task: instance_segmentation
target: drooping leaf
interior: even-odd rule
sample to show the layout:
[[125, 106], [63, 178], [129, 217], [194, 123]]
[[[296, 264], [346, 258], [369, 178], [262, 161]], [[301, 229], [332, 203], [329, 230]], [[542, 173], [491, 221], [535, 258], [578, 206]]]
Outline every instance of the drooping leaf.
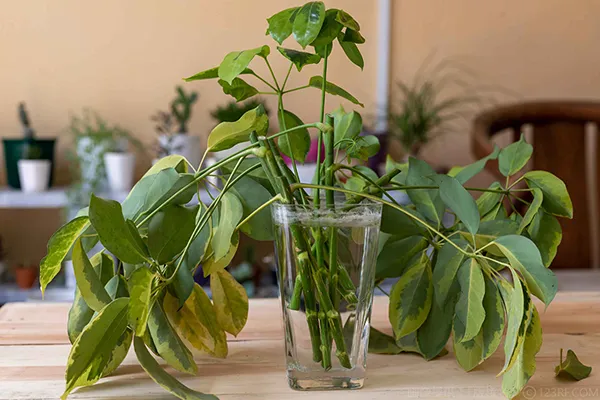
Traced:
[[512, 176], [523, 168], [529, 160], [533, 152], [533, 147], [525, 141], [524, 133], [522, 134], [520, 140], [507, 146], [501, 150], [498, 159], [500, 172], [505, 176]]
[[137, 239], [128, 227], [122, 213], [121, 206], [118, 202], [111, 200], [104, 200], [92, 194], [90, 202], [90, 222], [97, 232], [103, 245], [108, 250], [124, 262], [135, 264], [143, 263], [146, 258], [143, 249], [139, 248]]
[[300, 51], [281, 47], [276, 47], [281, 54], [295, 65], [299, 72], [305, 65], [317, 64], [321, 61], [321, 56], [317, 54]]
[[236, 195], [231, 192], [226, 192], [222, 197], [220, 204], [219, 225], [216, 229], [215, 233], [211, 242], [215, 260], [218, 260], [226, 256], [230, 248], [232, 240], [232, 236], [237, 225], [241, 220], [243, 216], [243, 207], [241, 202]]
[[352, 63], [358, 66], [362, 70], [364, 67], [364, 60], [360, 51], [356, 43], [344, 41], [344, 36], [341, 32], [338, 35], [338, 41], [347, 57]]
[[471, 234], [475, 235], [479, 229], [480, 217], [476, 203], [474, 199], [458, 181], [454, 178], [445, 176], [440, 185], [440, 197], [447, 207], [451, 209], [462, 222]]
[[275, 14], [267, 19], [268, 23], [267, 34], [270, 34], [272, 38], [276, 41], [281, 45], [292, 33], [293, 22], [297, 13], [301, 7], [293, 7], [282, 11]]
[[368, 349], [369, 353], [376, 354], [399, 354], [403, 352], [403, 351], [396, 343], [395, 339], [391, 336], [384, 333], [370, 326], [369, 342]]
[[483, 301], [483, 305], [485, 312], [485, 319], [481, 327], [482, 343], [482, 359], [484, 360], [490, 357], [497, 349], [501, 341], [504, 332], [505, 322], [504, 306], [500, 292], [494, 281], [489, 278], [485, 280], [485, 293]]
[[[463, 262], [465, 255], [449, 242], [446, 242], [439, 251], [433, 272], [432, 280], [435, 294], [434, 298], [438, 301], [438, 306], [443, 308], [447, 303], [449, 295], [455, 281], [456, 275]], [[464, 250], [468, 248], [469, 243], [462, 239], [452, 240], [456, 245]]]
[[94, 314], [94, 310], [89, 307], [81, 295], [81, 292], [76, 287], [74, 300], [69, 311], [67, 329], [70, 343], [73, 344], [91, 320]]
[[218, 325], [215, 308], [202, 288], [196, 284], [193, 292], [186, 302], [183, 307], [178, 310], [178, 301], [168, 294], [165, 296], [165, 308], [169, 317], [178, 330], [196, 349], [207, 352], [212, 355], [223, 358], [226, 357], [228, 351], [226, 338], [224, 330]]
[[496, 145], [491, 153], [485, 157], [471, 164], [461, 168], [459, 168], [454, 176], [459, 182], [464, 185], [467, 182], [473, 177], [480, 173], [484, 168], [488, 161], [497, 159], [500, 152], [500, 150]]
[[316, 39], [320, 31], [324, 21], [326, 12], [324, 3], [319, 1], [317, 2], [309, 2], [302, 6], [296, 15], [292, 27], [292, 31], [294, 38], [302, 48], [304, 48]]
[[462, 328], [462, 335], [455, 339], [461, 342], [466, 342], [476, 337], [480, 330], [486, 315], [483, 303], [485, 292], [485, 284], [481, 267], [475, 258], [471, 258], [464, 262], [458, 271], [457, 276], [461, 291], [458, 302], [456, 306], [455, 323], [455, 331], [457, 323]]
[[237, 144], [249, 141], [249, 134], [254, 130], [259, 136], [264, 134], [268, 131], [269, 122], [268, 117], [262, 104], [253, 109], [248, 111], [236, 122], [222, 122], [213, 129], [209, 135], [207, 143], [209, 151], [216, 152], [229, 149]]
[[[196, 81], [196, 80], [215, 79], [219, 77], [218, 72], [219, 66], [203, 71], [191, 76], [183, 79], [187, 82]], [[240, 75], [247, 74], [252, 74], [253, 72], [251, 69], [247, 68], [241, 72]]]
[[[484, 192], [476, 201], [476, 202], [480, 216], [484, 216], [494, 209], [499, 203], [503, 197], [502, 193]], [[490, 190], [497, 190], [502, 188], [499, 182], [493, 182], [489, 187]]]
[[184, 248], [195, 227], [195, 218], [198, 211], [198, 207], [188, 208], [180, 206], [165, 207], [151, 218], [148, 229], [148, 246], [151, 256], [160, 264], [164, 264], [173, 260]]
[[581, 363], [575, 353], [570, 349], [567, 351], [567, 355], [565, 360], [563, 362], [563, 351], [561, 348], [560, 355], [560, 363], [555, 368], [555, 375], [558, 377], [567, 377], [578, 381], [586, 378], [591, 374], [592, 368]]
[[[272, 198], [271, 193], [261, 185], [252, 179], [247, 177], [242, 177], [231, 189], [233, 193], [237, 196], [241, 203], [243, 208], [243, 218], [247, 217], [259, 207]], [[240, 230], [250, 237], [256, 240], [263, 241], [273, 240], [273, 227], [270, 209], [268, 207], [262, 209], [259, 213], [255, 214], [248, 222], [241, 226]]]
[[115, 348], [113, 350], [111, 354], [110, 359], [103, 372], [102, 371], [102, 376], [105, 377], [110, 375], [121, 365], [128, 353], [132, 342], [133, 335], [132, 330], [126, 329], [125, 333], [120, 337]]
[[158, 353], [169, 365], [179, 371], [188, 373], [194, 375], [197, 373], [197, 366], [190, 351], [181, 339], [169, 321], [159, 301], [154, 303], [149, 315], [147, 328]]
[[543, 201], [543, 192], [539, 189], [535, 188], [533, 191], [533, 195], [534, 197], [532, 202], [529, 206], [519, 225], [519, 229], [517, 233], [521, 234], [524, 230], [531, 222], [535, 216], [538, 212]]
[[222, 270], [215, 273], [211, 274], [210, 282], [217, 322], [225, 331], [237, 336], [245, 325], [248, 317], [248, 297], [243, 286], [237, 282], [229, 272]]
[[562, 228], [556, 217], [547, 213], [540, 209], [532, 221], [527, 230], [528, 235], [538, 248], [540, 252], [544, 266], [549, 267], [556, 255], [558, 247], [562, 239]]
[[130, 296], [129, 324], [135, 332], [136, 336], [142, 337], [145, 333], [151, 306], [151, 302], [152, 298], [151, 294], [154, 275], [148, 268], [139, 268], [129, 277], [128, 285]]
[[408, 266], [398, 281], [394, 285], [390, 294], [389, 319], [391, 323], [396, 340], [415, 331], [424, 323], [431, 308], [433, 291], [430, 260], [425, 252], [421, 252], [421, 257], [414, 259], [413, 265]]
[[207, 277], [211, 274], [217, 271], [224, 270], [231, 262], [237, 251], [239, 243], [239, 233], [235, 232], [231, 238], [231, 242], [226, 254], [222, 257], [218, 259], [215, 258], [214, 254], [203, 262], [202, 267], [204, 277]]
[[330, 44], [331, 45], [343, 28], [343, 25], [339, 23], [336, 19], [338, 11], [337, 9], [328, 9], [326, 12], [325, 18], [322, 26], [316, 39], [310, 43], [310, 44], [316, 48], [322, 48], [327, 47], [331, 48]]
[[[310, 149], [311, 143], [311, 138], [307, 128], [303, 128], [288, 133], [278, 138], [278, 145], [281, 151], [287, 156], [303, 163]], [[304, 122], [297, 116], [291, 112], [283, 109], [283, 121], [280, 120], [280, 129], [289, 129], [304, 125]], [[281, 113], [278, 113], [278, 117], [281, 119]]]
[[573, 218], [573, 208], [571, 200], [564, 182], [554, 175], [545, 171], [530, 171], [524, 174], [525, 179], [530, 188], [538, 188], [542, 190], [543, 196], [542, 208], [547, 212], [554, 215], [570, 218]]
[[358, 136], [354, 141], [346, 150], [347, 155], [352, 158], [354, 158], [365, 161], [367, 160], [379, 152], [380, 146], [379, 140], [376, 136], [372, 135]]
[[218, 84], [222, 87], [224, 93], [233, 97], [239, 102], [245, 100], [254, 96], [258, 94], [258, 90], [240, 78], [234, 78], [231, 84], [219, 78]]
[[357, 44], [361, 44], [365, 43], [365, 39], [359, 32], [349, 28], [347, 28], [343, 36], [343, 41], [348, 42], [356, 43]]
[[466, 371], [470, 371], [473, 369], [483, 361], [483, 342], [482, 335], [479, 333], [475, 335], [472, 339], [464, 341], [460, 339], [465, 335], [466, 328], [462, 320], [455, 316], [453, 323], [453, 329], [452, 333], [453, 337], [453, 350], [458, 364]]
[[[179, 261], [179, 259], [169, 265], [171, 266], [167, 270], [170, 277], [175, 272], [173, 279], [168, 286], [168, 291], [179, 300], [179, 307], [182, 307], [193, 291], [194, 284], [193, 269], [188, 268], [188, 264], [184, 261], [176, 272], [175, 271]], [[191, 245], [194, 246], [194, 241]], [[192, 250], [190, 246], [190, 250], [188, 253]], [[205, 243], [203, 242], [201, 246]]]
[[428, 242], [424, 237], [416, 235], [398, 239], [392, 236], [383, 246], [378, 256], [376, 264], [376, 279], [388, 278], [401, 276], [412, 261], [419, 253], [424, 251], [428, 247]]
[[72, 390], [78, 387], [91, 385], [101, 378], [104, 371], [110, 360], [112, 351], [117, 345], [120, 338], [127, 328], [128, 298], [121, 298], [113, 301], [101, 310], [97, 316], [85, 327], [73, 345], [67, 362], [66, 379], [66, 389], [61, 399], [65, 400]]
[[[434, 223], [439, 227], [442, 223], [442, 219], [445, 209], [444, 203], [441, 198], [438, 190], [433, 189], [429, 190], [419, 189], [407, 191], [408, 196], [416, 207], [416, 209], [430, 221]], [[434, 186], [434, 182], [429, 177], [436, 175], [434, 170], [424, 161], [411, 157], [409, 160], [409, 166], [406, 184], [410, 186]]]
[[346, 12], [343, 10], [339, 10], [335, 19], [345, 27], [356, 31], [360, 31], [360, 26], [358, 22], [351, 16]]
[[508, 260], [513, 268], [520, 272], [532, 293], [548, 306], [556, 294], [558, 287], [557, 279], [552, 271], [544, 266], [539, 250], [531, 240], [523, 236], [517, 235], [510, 235], [501, 237], [495, 240], [496, 245]]
[[234, 79], [242, 73], [253, 59], [256, 55], [266, 58], [270, 52], [269, 46], [265, 45], [257, 48], [247, 50], [230, 52], [225, 57], [218, 68], [218, 77], [230, 84], [232, 84]]
[[164, 371], [147, 349], [142, 339], [136, 337], [134, 340], [134, 347], [137, 358], [143, 368], [154, 381], [170, 393], [182, 400], [219, 400], [216, 396], [206, 394], [192, 390], [185, 386], [171, 375]]
[[[345, 90], [338, 86], [328, 81], [327, 81], [325, 85], [325, 91], [330, 94], [342, 97], [354, 104], [364, 107], [363, 103], [361, 103], [353, 96]], [[323, 84], [323, 80], [321, 76], [312, 76], [309, 81], [309, 86], [321, 90]]]
[[81, 234], [90, 226], [88, 217], [82, 216], [74, 219], [61, 227], [53, 234], [48, 243], [47, 254], [42, 260], [40, 264], [40, 282], [42, 294], [43, 294], [47, 286], [60, 271], [62, 263], [69, 252], [74, 243]]
[[100, 279], [89, 260], [83, 249], [80, 238], [75, 243], [73, 249], [73, 267], [77, 285], [83, 298], [90, 308], [95, 311], [99, 311], [112, 301], [106, 290]]
[[524, 318], [525, 312], [526, 311], [524, 306], [525, 296], [521, 282], [521, 280], [513, 268], [510, 269], [513, 280], [513, 287], [510, 292], [504, 291], [503, 296], [508, 298], [504, 300], [507, 310], [507, 322], [506, 337], [504, 343], [505, 363], [501, 372], [504, 373], [508, 368], [517, 347], [519, 329]]

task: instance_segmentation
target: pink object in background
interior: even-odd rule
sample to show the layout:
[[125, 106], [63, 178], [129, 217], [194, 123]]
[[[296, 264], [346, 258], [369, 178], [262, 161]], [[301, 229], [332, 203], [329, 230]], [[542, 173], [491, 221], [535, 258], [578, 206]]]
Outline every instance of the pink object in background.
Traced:
[[[311, 142], [311, 146], [305, 160], [304, 164], [317, 163], [318, 147], [318, 140], [314, 138]], [[291, 159], [282, 153], [282, 156], [286, 164], [289, 165], [291, 164]], [[325, 149], [322, 143], [321, 150], [321, 161], [324, 161], [325, 157]]]

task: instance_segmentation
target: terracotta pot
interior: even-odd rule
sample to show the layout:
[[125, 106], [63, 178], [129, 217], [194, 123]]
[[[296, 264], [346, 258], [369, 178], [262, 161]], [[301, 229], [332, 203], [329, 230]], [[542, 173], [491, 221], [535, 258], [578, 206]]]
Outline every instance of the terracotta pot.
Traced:
[[34, 284], [38, 274], [38, 269], [31, 267], [32, 268], [18, 267], [15, 270], [15, 274], [16, 282], [19, 288], [26, 290], [32, 288]]

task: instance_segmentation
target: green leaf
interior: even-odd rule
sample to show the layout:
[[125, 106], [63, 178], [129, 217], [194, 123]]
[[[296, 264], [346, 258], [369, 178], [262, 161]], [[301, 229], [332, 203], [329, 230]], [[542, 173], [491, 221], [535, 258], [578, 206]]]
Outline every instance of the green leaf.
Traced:
[[67, 362], [66, 377], [66, 389], [61, 399], [65, 400], [72, 390], [77, 387], [88, 386], [99, 380], [110, 360], [111, 354], [127, 327], [128, 298], [120, 298], [112, 302], [102, 309], [96, 317], [86, 326], [73, 345]]
[[[193, 268], [188, 268], [188, 264], [184, 261], [176, 273], [172, 281], [168, 286], [169, 293], [170, 293], [179, 300], [179, 307], [182, 307], [191, 294], [195, 283], [193, 276]], [[168, 268], [168, 274], [172, 275], [177, 265], [178, 261], [170, 264], [170, 268]], [[199, 246], [203, 246], [206, 242], [202, 242]], [[195, 246], [193, 241], [191, 246]], [[191, 249], [187, 251], [189, 253]]]
[[567, 377], [579, 381], [588, 377], [592, 371], [592, 367], [586, 366], [580, 362], [578, 358], [574, 352], [570, 348], [567, 352], [566, 358], [563, 362], [563, 349], [561, 349], [560, 354], [560, 363], [555, 368], [555, 372], [556, 376]]
[[348, 146], [347, 140], [354, 140], [358, 137], [362, 130], [362, 118], [360, 114], [354, 111], [346, 113], [342, 106], [341, 106], [332, 113], [334, 120], [334, 142], [336, 147], [343, 149]]
[[353, 166], [354, 170], [353, 172], [352, 170], [352, 175], [356, 177], [360, 176], [362, 176], [357, 173], [360, 173], [370, 179], [370, 180], [375, 182], [379, 178], [376, 172], [369, 168], [369, 167], [361, 165]]
[[148, 231], [148, 246], [151, 256], [160, 264], [164, 264], [173, 260], [184, 248], [195, 227], [195, 218], [198, 211], [198, 207], [188, 208], [180, 206], [170, 206], [164, 208], [153, 216], [150, 221]]
[[482, 356], [483, 360], [489, 358], [498, 348], [503, 336], [505, 324], [505, 319], [504, 308], [502, 298], [499, 290], [495, 283], [492, 279], [485, 279], [485, 294], [483, 300], [483, 306], [485, 310], [485, 319], [481, 327], [482, 343]]
[[67, 330], [70, 343], [73, 344], [91, 320], [94, 314], [94, 310], [89, 307], [81, 295], [80, 289], [76, 288], [74, 300], [68, 314], [68, 319]]
[[540, 319], [536, 309], [534, 307], [532, 318], [527, 328], [523, 345], [521, 348], [514, 364], [510, 369], [506, 371], [503, 377], [502, 386], [503, 392], [507, 398], [512, 398], [518, 395], [536, 371], [536, 366], [535, 357], [541, 348], [542, 342], [542, 329]]
[[[266, 188], [272, 193], [274, 192], [267, 176], [263, 168], [255, 168], [244, 176], [251, 178]], [[238, 170], [235, 175], [239, 175], [241, 171], [245, 171], [249, 168], [256, 165], [256, 164], [260, 164], [260, 159], [256, 157], [250, 157], [245, 159], [241, 162]], [[224, 164], [220, 169], [224, 175], [230, 175], [234, 167], [237, 163], [237, 159], [232, 161]]]
[[[433, 272], [432, 278], [436, 301], [438, 301], [438, 306], [443, 308], [447, 301], [455, 280], [456, 275], [463, 262], [465, 255], [449, 242], [446, 242], [439, 251]], [[469, 243], [462, 239], [457, 239], [452, 241], [458, 246], [464, 250], [468, 249]]]
[[532, 202], [529, 206], [523, 218], [520, 222], [518, 232], [516, 233], [521, 234], [525, 230], [532, 221], [535, 216], [538, 212], [543, 201], [543, 192], [539, 189], [535, 188], [537, 189], [533, 189], [533, 195], [534, 197]]
[[[423, 215], [438, 227], [442, 225], [442, 217], [445, 211], [444, 203], [440, 197], [438, 190], [432, 189], [430, 190], [419, 189], [415, 190], [408, 190], [407, 193], [412, 202], [415, 204], [417, 211]], [[436, 175], [435, 171], [424, 161], [411, 157], [409, 159], [409, 166], [406, 184], [410, 186], [436, 186], [429, 177]]]
[[501, 149], [494, 145], [493, 151], [487, 156], [467, 166], [459, 168], [458, 171], [454, 177], [463, 185], [483, 170], [489, 160], [493, 160], [497, 159]]
[[221, 197], [220, 208], [219, 224], [212, 239], [211, 244], [214, 254], [215, 260], [218, 260], [226, 256], [230, 248], [232, 240], [232, 236], [238, 223], [240, 222], [243, 216], [243, 208], [242, 204], [236, 195], [230, 192], [227, 192]]
[[440, 185], [440, 197], [447, 207], [451, 209], [462, 222], [471, 234], [475, 235], [479, 229], [480, 217], [476, 203], [473, 198], [459, 182], [455, 178], [444, 176]]
[[[475, 236], [475, 243], [472, 242], [472, 235], [468, 232], [460, 231], [461, 235], [477, 248], [481, 248], [489, 244], [489, 243], [502, 236], [516, 234], [519, 225], [513, 221], [505, 219], [498, 220], [484, 221], [480, 223], [480, 227], [478, 232]], [[484, 249], [492, 255], [501, 256], [502, 254], [495, 245], [491, 245]]]
[[500, 172], [505, 176], [511, 176], [522, 169], [530, 159], [533, 152], [533, 147], [525, 141], [524, 133], [522, 134], [520, 140], [509, 145], [502, 149], [498, 157]]
[[111, 299], [112, 300], [123, 297], [129, 297], [127, 286], [127, 282], [125, 280], [122, 275], [116, 275], [104, 286], [105, 290]]
[[390, 294], [389, 319], [391, 323], [396, 340], [415, 331], [424, 323], [431, 308], [433, 291], [430, 261], [425, 250], [418, 259], [417, 257], [394, 285]]
[[539, 250], [541, 255], [544, 266], [549, 267], [556, 255], [558, 247], [562, 239], [562, 228], [557, 218], [541, 210], [539, 210], [533, 219], [527, 230], [529, 236]]
[[204, 277], [208, 277], [211, 273], [225, 269], [231, 262], [237, 251], [239, 243], [239, 233], [235, 232], [232, 237], [230, 246], [225, 255], [219, 259], [215, 258], [214, 254], [209, 258], [203, 262], [202, 267]]
[[148, 268], [142, 267], [133, 272], [128, 282], [128, 286], [131, 298], [129, 316], [129, 324], [134, 330], [136, 336], [142, 337], [145, 333], [151, 306], [152, 292], [152, 286], [154, 275]]
[[150, 312], [147, 329], [149, 330], [152, 341], [156, 347], [158, 353], [169, 365], [179, 371], [188, 373], [194, 375], [197, 373], [197, 366], [190, 351], [178, 335], [169, 321], [159, 301], [154, 303]]
[[542, 208], [547, 212], [554, 215], [561, 216], [569, 218], [573, 218], [573, 206], [564, 182], [554, 175], [545, 171], [529, 171], [523, 176], [530, 188], [538, 188], [542, 190], [543, 196]]
[[254, 96], [258, 94], [258, 90], [240, 78], [235, 78], [231, 84], [225, 81], [226, 80], [219, 79], [218, 83], [222, 88], [224, 93], [233, 97], [239, 102], [245, 100]]
[[[338, 11], [337, 9], [328, 9], [326, 12], [324, 21], [319, 33], [315, 40], [310, 44], [316, 48], [323, 48], [331, 44], [337, 37], [343, 28], [343, 26], [336, 19]], [[328, 47], [331, 49], [331, 46]]]
[[183, 173], [188, 172], [188, 161], [183, 156], [179, 155], [170, 155], [162, 158], [156, 163], [146, 172], [142, 178], [156, 174], [165, 169], [172, 168], [176, 170], [176, 172]]
[[[356, 98], [346, 91], [340, 87], [328, 81], [327, 81], [325, 85], [325, 91], [330, 94], [342, 97], [347, 100], [359, 106], [364, 107], [363, 103], [360, 103]], [[323, 80], [321, 76], [312, 76], [309, 81], [309, 86], [321, 90], [322, 88]]]
[[296, 16], [293, 23], [292, 32], [296, 41], [304, 48], [316, 39], [320, 31], [324, 21], [326, 12], [324, 3], [319, 1], [320, 2], [309, 2], [302, 6]]
[[[96, 254], [90, 261], [99, 277], [102, 284], [105, 285], [114, 277], [115, 273], [114, 266], [114, 262], [111, 256], [110, 256], [102, 252]], [[94, 259], [98, 256], [100, 256], [100, 262], [95, 262], [98, 260]], [[83, 240], [82, 243], [83, 246]], [[84, 248], [85, 251], [85, 245]]]
[[115, 348], [113, 350], [109, 362], [102, 373], [103, 378], [112, 374], [120, 366], [126, 357], [129, 351], [132, 342], [133, 334], [128, 328], [122, 336], [119, 339]]
[[208, 151], [216, 152], [229, 149], [237, 144], [249, 141], [249, 135], [254, 130], [259, 136], [263, 135], [267, 132], [269, 124], [268, 116], [265, 111], [262, 104], [255, 108], [246, 112], [237, 122], [223, 122], [219, 124], [213, 129], [209, 135], [207, 143], [208, 147]]
[[[243, 177], [231, 188], [232, 192], [237, 196], [241, 203], [243, 208], [243, 217], [244, 219], [261, 206], [272, 198], [271, 193], [261, 185], [252, 179], [247, 177]], [[240, 230], [253, 239], [261, 241], [268, 241], [273, 240], [274, 236], [272, 219], [270, 209], [268, 207], [264, 208], [241, 227]]]
[[466, 328], [463, 321], [455, 316], [453, 324], [453, 351], [459, 365], [466, 371], [470, 371], [473, 369], [483, 361], [483, 344], [482, 335], [478, 333], [476, 336], [469, 340], [463, 342], [461, 339], [464, 335]]
[[78, 287], [85, 302], [95, 311], [99, 311], [112, 301], [104, 287], [83, 249], [80, 238], [78, 239], [73, 248], [73, 268]]
[[242, 73], [248, 66], [254, 57], [258, 55], [266, 59], [270, 52], [269, 46], [265, 45], [257, 48], [247, 50], [230, 52], [225, 57], [218, 68], [218, 77], [230, 84], [232, 84], [234, 79]]
[[512, 267], [510, 270], [512, 275], [514, 287], [511, 292], [503, 293], [503, 296], [507, 296], [508, 298], [504, 300], [507, 311], [507, 327], [504, 345], [505, 359], [505, 363], [503, 368], [501, 374], [507, 370], [517, 347], [519, 329], [524, 318], [525, 312], [524, 302], [526, 297], [523, 292], [523, 287], [520, 278]]
[[[219, 66], [212, 68], [208, 70], [203, 71], [191, 76], [183, 79], [187, 82], [196, 81], [196, 80], [215, 79], [219, 77], [218, 72]], [[253, 74], [252, 70], [246, 67], [239, 75], [248, 74]]]
[[[426, 230], [417, 222], [415, 220], [404, 213], [392, 207], [384, 205], [382, 210], [381, 227], [381, 231], [387, 233], [404, 237], [419, 235], [423, 236], [426, 234]], [[414, 211], [410, 210], [403, 206], [397, 206], [412, 214]]]
[[459, 336], [455, 339], [461, 342], [465, 342], [475, 338], [479, 332], [486, 316], [483, 302], [485, 291], [485, 284], [482, 272], [481, 267], [475, 258], [471, 258], [464, 262], [458, 271], [457, 276], [461, 291], [458, 302], [456, 306], [455, 325], [458, 323], [464, 328], [462, 336]]
[[376, 264], [376, 279], [380, 279], [393, 277], [397, 277], [402, 275], [413, 258], [428, 247], [428, 242], [423, 236], [409, 236], [409, 237], [397, 239], [393, 237], [386, 242], [378, 256]]
[[539, 250], [531, 240], [523, 236], [515, 235], [508, 235], [496, 239], [495, 243], [500, 250], [509, 261], [511, 266], [521, 273], [532, 293], [541, 300], [548, 306], [556, 294], [558, 287], [557, 279], [553, 272], [544, 266]]
[[358, 136], [352, 145], [346, 151], [348, 156], [354, 158], [361, 160], [366, 161], [371, 157], [375, 155], [379, 152], [380, 148], [380, 144], [378, 139], [375, 135]]
[[218, 323], [215, 308], [202, 288], [196, 284], [193, 292], [182, 308], [178, 309], [178, 301], [167, 293], [165, 299], [165, 308], [169, 317], [179, 331], [196, 349], [207, 352], [214, 356], [224, 358], [228, 353], [226, 337], [225, 333]]
[[391, 336], [384, 333], [370, 326], [370, 331], [368, 345], [368, 352], [374, 354], [399, 354], [403, 352], [403, 351], [396, 343], [395, 339]]
[[47, 254], [42, 260], [40, 264], [40, 282], [42, 294], [43, 294], [47, 286], [60, 271], [62, 263], [69, 252], [74, 243], [81, 234], [90, 226], [88, 217], [82, 216], [74, 219], [61, 227], [53, 234], [48, 243], [47, 250]]
[[122, 214], [121, 206], [118, 202], [111, 200], [104, 200], [92, 194], [90, 202], [90, 222], [97, 232], [104, 247], [124, 262], [135, 264], [145, 262], [145, 256], [142, 249], [139, 248], [137, 241], [128, 227]]
[[249, 305], [248, 302], [248, 297], [243, 286], [237, 282], [229, 272], [224, 270], [211, 274], [210, 282], [217, 322], [225, 331], [230, 333], [235, 336], [239, 334], [247, 322]]
[[358, 22], [351, 16], [346, 12], [342, 10], [339, 10], [335, 19], [345, 27], [356, 31], [360, 31], [360, 26]]
[[[278, 138], [278, 145], [281, 151], [286, 155], [298, 161], [303, 163], [310, 149], [311, 143], [311, 138], [307, 128], [303, 128], [288, 133]], [[283, 121], [280, 121], [280, 129], [289, 129], [304, 125], [304, 122], [297, 116], [291, 112], [283, 109]], [[281, 113], [278, 113], [278, 117], [281, 118]]]
[[321, 56], [317, 54], [300, 51], [281, 47], [277, 47], [278, 51], [287, 59], [293, 63], [299, 72], [306, 65], [314, 64], [318, 64], [321, 60]]
[[[485, 216], [497, 206], [503, 197], [502, 193], [484, 192], [476, 201], [476, 202], [480, 216]], [[503, 188], [499, 182], [493, 182], [488, 188], [494, 190]]]
[[365, 43], [365, 39], [359, 32], [349, 28], [347, 28], [343, 36], [343, 41], [348, 42], [356, 43], [357, 44], [361, 44]]
[[272, 38], [280, 44], [280, 45], [291, 35], [292, 31], [293, 22], [300, 8], [301, 7], [293, 7], [282, 11], [275, 14], [267, 19], [268, 23], [267, 34], [270, 34]]
[[352, 63], [358, 66], [362, 70], [364, 67], [364, 60], [361, 53], [356, 44], [352, 42], [348, 42], [344, 41], [344, 34], [338, 34], [338, 41], [347, 57]]
[[147, 349], [142, 339], [136, 337], [134, 340], [134, 347], [137, 358], [142, 367], [155, 382], [178, 398], [184, 400], [219, 400], [216, 396], [206, 394], [192, 390], [185, 386], [171, 375], [164, 371]]

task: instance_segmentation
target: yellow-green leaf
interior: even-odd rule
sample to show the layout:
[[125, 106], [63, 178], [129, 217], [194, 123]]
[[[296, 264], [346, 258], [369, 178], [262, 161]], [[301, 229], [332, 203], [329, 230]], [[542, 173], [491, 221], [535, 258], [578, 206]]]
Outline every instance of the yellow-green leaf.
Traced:
[[214, 252], [214, 259], [219, 260], [227, 255], [231, 246], [233, 234], [237, 225], [241, 220], [243, 216], [243, 208], [242, 204], [236, 195], [228, 191], [222, 196], [220, 204], [219, 224], [215, 232], [211, 242], [211, 246]]
[[88, 217], [82, 216], [74, 219], [61, 227], [53, 234], [48, 243], [47, 250], [47, 254], [42, 260], [40, 264], [40, 283], [42, 294], [48, 285], [60, 271], [62, 263], [69, 252], [75, 241], [90, 225]]
[[518, 234], [521, 234], [525, 229], [532, 221], [538, 212], [543, 201], [543, 192], [537, 188], [532, 189], [534, 198], [532, 202], [529, 206], [519, 225]]
[[131, 275], [128, 281], [128, 286], [130, 294], [131, 300], [129, 315], [129, 324], [135, 332], [135, 336], [143, 336], [146, 330], [151, 304], [152, 282], [153, 284], [154, 275], [148, 268], [142, 267], [134, 271]]
[[258, 55], [264, 58], [269, 55], [270, 51], [269, 46], [265, 45], [257, 48], [247, 50], [230, 52], [224, 58], [218, 68], [218, 77], [223, 80], [231, 84], [233, 80], [245, 70], [254, 57]]
[[215, 273], [211, 274], [210, 284], [217, 321], [224, 330], [236, 336], [238, 335], [245, 325], [248, 317], [248, 309], [249, 307], [247, 294], [243, 286], [235, 280], [229, 272], [222, 270]]
[[570, 348], [567, 352], [566, 358], [563, 362], [563, 349], [561, 349], [560, 354], [560, 363], [555, 368], [555, 375], [562, 377], [568, 377], [578, 381], [586, 378], [591, 374], [592, 368], [581, 363], [576, 355]]
[[[448, 295], [453, 284], [457, 273], [464, 260], [465, 255], [461, 252], [451, 243], [446, 242], [439, 251], [435, 266], [433, 273], [433, 283], [436, 301], [440, 307], [444, 307], [446, 303]], [[462, 239], [452, 240], [456, 245], [464, 250], [468, 248], [468, 242]]]
[[111, 354], [110, 360], [102, 373], [102, 377], [105, 377], [113, 373], [121, 364], [124, 360], [128, 353], [132, 342], [133, 334], [131, 330], [127, 329], [120, 338], [117, 343], [117, 346], [113, 350]]
[[540, 209], [526, 231], [539, 250], [544, 266], [549, 267], [556, 255], [557, 251], [562, 239], [562, 229], [560, 224], [556, 217], [547, 213]]
[[186, 158], [180, 155], [170, 155], [162, 158], [151, 167], [144, 175], [142, 179], [148, 176], [156, 174], [165, 169], [172, 168], [176, 170], [177, 172], [184, 173], [188, 171], [188, 165], [189, 163]]
[[222, 258], [218, 259], [214, 258], [214, 254], [203, 262], [202, 267], [203, 273], [206, 278], [211, 274], [217, 271], [223, 270], [230, 264], [234, 257], [237, 251], [239, 243], [239, 232], [235, 232], [232, 236], [230, 246], [226, 254]]
[[[353, 96], [348, 92], [340, 87], [326, 80], [325, 89], [326, 93], [342, 97], [354, 104], [364, 107], [364, 104], [360, 102]], [[309, 81], [309, 86], [321, 90], [323, 83], [323, 78], [320, 76], [312, 76]]]
[[505, 176], [512, 176], [526, 165], [530, 158], [533, 152], [533, 147], [525, 141], [524, 135], [522, 133], [520, 140], [509, 145], [502, 149], [498, 157], [499, 167], [500, 172]]
[[543, 196], [542, 208], [549, 213], [555, 215], [569, 218], [573, 218], [573, 206], [567, 189], [563, 181], [549, 172], [545, 171], [529, 171], [523, 176], [530, 188], [538, 188], [542, 190]]
[[504, 373], [508, 368], [518, 346], [518, 340], [519, 330], [526, 314], [525, 303], [525, 297], [527, 297], [523, 292], [523, 287], [520, 278], [513, 268], [510, 269], [513, 280], [513, 286], [512, 290], [508, 291], [505, 289], [502, 294], [506, 297], [504, 301], [507, 309], [507, 326], [504, 344], [505, 359], [505, 363], [500, 374]]
[[215, 308], [201, 286], [195, 284], [194, 290], [182, 308], [178, 310], [179, 306], [178, 300], [169, 294], [165, 295], [165, 308], [169, 317], [179, 331], [196, 349], [207, 352], [212, 355], [223, 358], [226, 357], [228, 351], [225, 331], [218, 325]]
[[69, 340], [73, 344], [87, 325], [91, 320], [94, 314], [94, 310], [89, 307], [81, 295], [80, 289], [76, 288], [74, 300], [70, 309], [68, 316], [68, 321], [67, 328]]
[[216, 152], [228, 149], [240, 143], [249, 141], [249, 135], [254, 130], [259, 136], [263, 135], [267, 132], [269, 124], [269, 120], [263, 106], [260, 105], [255, 108], [246, 112], [238, 121], [232, 122], [222, 122], [213, 129], [209, 135], [207, 143], [209, 151]]
[[457, 318], [464, 327], [463, 336], [458, 337], [457, 340], [464, 342], [471, 340], [478, 334], [485, 319], [486, 314], [483, 305], [483, 301], [485, 293], [485, 284], [482, 272], [481, 267], [474, 257], [465, 261], [460, 268], [457, 275], [461, 290], [458, 302], [456, 306], [455, 326]]
[[77, 284], [83, 298], [90, 308], [95, 311], [99, 311], [112, 301], [100, 279], [89, 260], [82, 246], [80, 239], [77, 239], [73, 248], [73, 255], [72, 259], [74, 272]]

